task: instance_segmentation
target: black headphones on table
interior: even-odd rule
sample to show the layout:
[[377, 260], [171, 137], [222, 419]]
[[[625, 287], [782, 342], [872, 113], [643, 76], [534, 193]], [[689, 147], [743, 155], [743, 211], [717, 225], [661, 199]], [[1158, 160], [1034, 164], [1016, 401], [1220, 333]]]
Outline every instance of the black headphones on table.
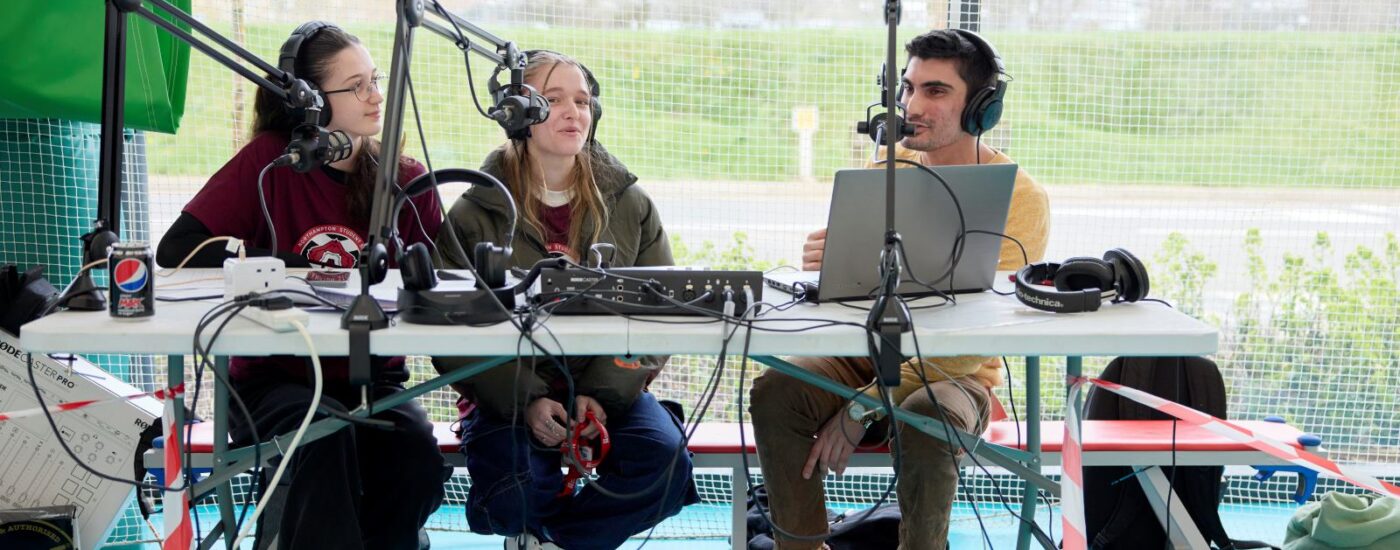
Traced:
[[[1106, 251], [1102, 259], [1090, 257], [1072, 257], [1061, 263], [1039, 263], [1026, 265], [1017, 272], [1015, 278], [1015, 295], [1021, 302], [1033, 308], [1058, 313], [1068, 313], [1096, 311], [1104, 300], [1114, 303], [1139, 301], [1147, 296], [1149, 284], [1146, 268], [1134, 255], [1121, 247]], [[1055, 291], [1047, 290], [1045, 286], [1053, 286]]]
[[[429, 249], [425, 243], [419, 242], [405, 247], [398, 232], [399, 216], [405, 204], [411, 197], [434, 189], [436, 184], [464, 182], [501, 189], [513, 206], [513, 200], [505, 186], [493, 177], [480, 171], [458, 168], [447, 168], [417, 176], [403, 187], [402, 191], [396, 194], [393, 210], [394, 220], [390, 229], [397, 253], [396, 259], [401, 273], [404, 289], [416, 291], [434, 289], [438, 281]], [[480, 284], [488, 289], [498, 289], [505, 286], [509, 260], [513, 252], [510, 246], [498, 246], [490, 242], [480, 242], [474, 246], [473, 257], [469, 259], [481, 279]], [[511, 228], [512, 236], [515, 226], [515, 215], [512, 208]]]

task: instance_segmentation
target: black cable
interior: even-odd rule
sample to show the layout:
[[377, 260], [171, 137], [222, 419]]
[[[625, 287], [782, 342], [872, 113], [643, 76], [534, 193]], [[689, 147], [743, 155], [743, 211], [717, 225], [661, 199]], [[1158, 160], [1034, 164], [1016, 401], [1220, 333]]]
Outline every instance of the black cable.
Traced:
[[[873, 506], [853, 521], [862, 521], [884, 504], [895, 489], [899, 475], [900, 457], [900, 438], [897, 426], [892, 423], [891, 428], [894, 443], [893, 452], [894, 473], [885, 491]], [[789, 532], [777, 525], [759, 500], [755, 498], [754, 502], [763, 518], [775, 532], [789, 539], [801, 541], [824, 541], [831, 535], [799, 535]], [[742, 415], [744, 394], [743, 387], [746, 375], [752, 332], [755, 326], [751, 321], [747, 326], [745, 345], [742, 357], [737, 395], [738, 410]], [[740, 427], [740, 448], [744, 474], [751, 494], [755, 486], [751, 475], [747, 452], [746, 436]], [[894, 418], [893, 406], [886, 387], [876, 384], [889, 418]], [[867, 338], [875, 337], [884, 340], [884, 335], [864, 324], [848, 323], [859, 326], [866, 331]], [[853, 394], [834, 414], [839, 415], [854, 397]], [[825, 465], [821, 477], [826, 477]], [[876, 357], [872, 354], [872, 365]], [[891, 345], [887, 340], [885, 345]]]
[[[261, 445], [262, 441], [255, 422], [248, 407], [235, 387], [228, 378], [213, 367], [209, 360], [210, 351], [225, 327], [246, 305], [241, 305], [229, 313], [229, 308], [223, 309], [210, 318], [207, 324], [203, 318], [197, 327], [194, 338], [194, 349], [198, 355], [195, 370], [196, 386], [192, 408], [197, 407], [198, 397], [204, 368], [208, 367], [227, 388], [231, 397], [238, 406], [249, 426], [250, 434], [253, 439], [254, 464], [250, 492], [256, 498], [263, 489], [260, 478], [262, 468]], [[211, 337], [207, 345], [200, 342], [201, 334], [213, 320], [226, 313], [225, 318]], [[245, 505], [240, 511], [240, 515], [235, 527], [234, 533], [241, 532], [242, 525], [247, 513]], [[187, 465], [192, 465], [188, 436], [186, 442]], [[192, 434], [192, 425], [186, 429], [188, 434]], [[256, 300], [245, 300], [250, 303]]]
[[1017, 245], [1023, 258], [1023, 265], [1027, 265], [1030, 264], [1025, 246], [1017, 239], [1006, 234], [992, 231], [974, 229], [965, 231], [965, 234], [984, 234], [999, 237], [1010, 241]]
[[[959, 218], [959, 233], [950, 252], [949, 268], [943, 275], [935, 279], [930, 283], [914, 280], [918, 285], [934, 290], [931, 285], [935, 285], [945, 280], [950, 280], [950, 287], [953, 270], [960, 261], [963, 249], [963, 236], [968, 232], [964, 213], [959, 200], [948, 182], [939, 174], [928, 166], [909, 160], [896, 158], [894, 162], [915, 167], [934, 177], [944, 188], [953, 202]], [[876, 164], [881, 164], [885, 162], [883, 159]]]
[[[995, 478], [959, 437], [958, 444], [972, 461], [974, 465], [988, 476], [1001, 503], [1008, 513], [1029, 527], [1031, 532], [1042, 544], [1048, 550], [1054, 547], [1053, 541], [1040, 529], [1034, 518], [1026, 519], [1012, 510], [1008, 500]], [[950, 444], [953, 437], [947, 418], [946, 412], [938, 403], [936, 397], [930, 388], [923, 361], [919, 360], [917, 364], [916, 372], [924, 386], [924, 390], [939, 414], [945, 426], [945, 432], [948, 436]], [[922, 357], [915, 328], [910, 327], [914, 337], [916, 357]], [[981, 525], [981, 519], [974, 501], [971, 506]], [[985, 537], [986, 533], [985, 526], [982, 526]], [[959, 475], [959, 484], [963, 480]], [[952, 449], [950, 445], [950, 454]], [[990, 539], [988, 543], [990, 548]]]
[[[671, 297], [661, 294], [652, 287], [646, 286], [651, 290], [662, 300], [670, 303], [677, 307], [716, 319], [708, 322], [715, 322], [721, 320], [735, 323], [748, 329], [744, 358], [745, 359], [741, 372], [739, 406], [742, 411], [742, 381], [743, 371], [747, 365], [747, 345], [753, 330], [764, 330], [774, 332], [800, 332], [828, 326], [849, 326], [858, 327], [864, 330], [870, 330], [865, 325], [856, 323], [833, 321], [822, 319], [785, 319], [781, 321], [806, 321], [816, 323], [816, 325], [795, 329], [785, 329], [763, 328], [758, 327], [754, 320], [747, 320], [725, 315], [721, 313], [703, 309], [684, 302], [680, 302]], [[889, 487], [877, 505], [887, 500], [897, 481], [897, 472]], [[591, 299], [610, 304], [610, 301], [598, 299], [581, 292], [577, 298], [587, 300]], [[636, 319], [640, 321], [668, 323], [664, 321], [651, 319]], [[893, 405], [885, 395], [885, 401], [886, 407], [892, 410]], [[623, 314], [624, 318], [633, 319], [633, 316]], [[747, 456], [745, 451], [744, 459], [747, 468]], [[897, 440], [895, 444], [897, 448], [899, 444]], [[747, 443], [740, 441], [746, 447]], [[745, 436], [741, 434], [741, 441]]]
[[1019, 416], [1016, 409], [1014, 391], [1014, 381], [1012, 377], [1012, 370], [1006, 357], [1002, 355], [1001, 359], [1007, 374], [1008, 400], [1010, 403], [1012, 411], [1013, 422], [1016, 432], [1017, 449], [1021, 448], [1022, 442], [1021, 429], [1019, 423]]
[[468, 80], [468, 87], [474, 104], [479, 113], [485, 118], [490, 119], [490, 117], [481, 106], [475, 90], [471, 67], [469, 51], [470, 49], [470, 40], [466, 38], [454, 18], [450, 16], [440, 2], [433, 0], [433, 4], [434, 8], [443, 18], [448, 20], [451, 24], [457, 36], [457, 42], [454, 44], [463, 52]]
[[[547, 359], [554, 364], [566, 381], [568, 393], [564, 404], [566, 411], [574, 406], [574, 386], [572, 376], [566, 365], [536, 341], [532, 335], [533, 330], [517, 319], [496, 294], [496, 289], [486, 288], [490, 300], [504, 315], [504, 321], [485, 323], [463, 323], [444, 312], [444, 319], [454, 324], [465, 324], [475, 326], [495, 325], [508, 320], [521, 334], [517, 341], [517, 358], [520, 358], [519, 347], [521, 340], [527, 340], [537, 349], [545, 352]], [[432, 167], [419, 110], [410, 76], [407, 82], [418, 128], [420, 140], [424, 153], [429, 175], [436, 190], [437, 184], [436, 177]], [[448, 232], [457, 252], [464, 258], [467, 269], [478, 282], [482, 279], [453, 230], [449, 227]], [[518, 470], [519, 457], [515, 450], [516, 445], [516, 429], [519, 424], [518, 406], [512, 408], [511, 432], [512, 436], [513, 469]], [[463, 49], [467, 64], [469, 84], [473, 99], [483, 116], [487, 116], [481, 108], [476, 98], [474, 87], [471, 82], [470, 60], [461, 31], [457, 29], [459, 39], [458, 46]], [[434, 6], [436, 10], [452, 23], [455, 29], [457, 24], [450, 17], [446, 16], [441, 5], [435, 1]], [[527, 513], [529, 506], [522, 491], [522, 514]], [[532, 354], [532, 363], [531, 372], [535, 372], [534, 362], [538, 357]], [[521, 368], [517, 359], [516, 368]], [[529, 524], [527, 519], [522, 525]], [[421, 215], [419, 217], [421, 231]], [[513, 393], [519, 393], [517, 388]], [[391, 228], [396, 232], [398, 228]], [[422, 308], [431, 310], [436, 308]]]
[[[190, 489], [194, 481], [187, 475], [183, 483], [178, 486], [167, 486], [107, 475], [94, 469], [81, 460], [71, 449], [62, 436], [37, 384], [37, 379], [33, 371], [33, 354], [28, 354], [27, 361], [29, 384], [54, 437], [71, 460], [84, 470], [104, 480], [125, 484], [141, 490], [161, 492], [182, 492]], [[52, 311], [61, 300], [54, 300], [37, 318], [42, 318]]]
[[[1179, 420], [1174, 415], [1172, 419], [1171, 453], [1171, 464], [1172, 470], [1167, 489], [1167, 496], [1165, 510], [1165, 516], [1168, 523], [1163, 527], [1166, 534], [1165, 547], [1169, 550], [1173, 549], [1171, 532], [1172, 518], [1171, 505], [1174, 492], [1174, 485], [1177, 473], [1177, 428]], [[1177, 356], [1177, 368], [1174, 374], [1175, 390], [1175, 403], [1182, 403], [1181, 388], [1181, 381], [1185, 374], [1184, 360]]]
[[[722, 320], [736, 323], [747, 328], [750, 335], [753, 330], [758, 330], [774, 332], [801, 332], [827, 326], [841, 326], [846, 325], [858, 327], [868, 331], [869, 329], [864, 325], [856, 323], [832, 321], [823, 319], [781, 319], [781, 321], [803, 321], [814, 322], [819, 325], [793, 329], [782, 329], [759, 327], [757, 322], [761, 320], [750, 320], [738, 319], [716, 312], [696, 307], [677, 301], [673, 298], [657, 293], [660, 299], [670, 302], [680, 308], [689, 310], [716, 319], [708, 322], [715, 322]], [[1012, 515], [1022, 521], [1027, 521], [1011, 510], [1009, 504], [999, 485], [992, 479], [994, 485], [1003, 504]], [[959, 439], [959, 444], [970, 456], [975, 464], [990, 476], [990, 472], [972, 455], [970, 450]], [[678, 324], [674, 322], [663, 321], [654, 319], [636, 318], [630, 315], [620, 314], [624, 318], [646, 322]], [[739, 396], [739, 406], [742, 411], [742, 387], [744, 370], [747, 363], [747, 344], [746, 347], [744, 367], [741, 367], [741, 376]], [[1045, 536], [1033, 522], [1029, 522], [1032, 526], [1034, 531], [1044, 542]], [[747, 474], [747, 461], [745, 436], [741, 433], [741, 445], [745, 446], [744, 460]], [[599, 300], [593, 296], [581, 295], [580, 299], [592, 299], [604, 303], [612, 303], [606, 300]], [[791, 538], [802, 537], [786, 533], [779, 532]], [[974, 513], [977, 514], [980, 522], [980, 514], [978, 514], [974, 503]], [[945, 430], [949, 426], [945, 420]], [[888, 493], [881, 499], [887, 499]], [[941, 408], [939, 414], [944, 414]], [[894, 483], [892, 480], [891, 491]], [[915, 352], [921, 354], [921, 350]], [[951, 432], [949, 432], [951, 440]]]
[[108, 475], [98, 471], [89, 466], [76, 456], [61, 435], [52, 416], [38, 386], [33, 367], [33, 354], [29, 353], [27, 359], [30, 385], [49, 425], [53, 435], [65, 452], [75, 463], [88, 472], [102, 479], [133, 486], [139, 489], [164, 492], [181, 492], [189, 489], [192, 484], [188, 478], [179, 486], [166, 486], [146, 483], [129, 479]]
[[[690, 429], [682, 431], [682, 441], [667, 468], [665, 474], [655, 479], [652, 484], [641, 490], [630, 493], [619, 493], [608, 490], [595, 480], [588, 484], [601, 493], [612, 498], [622, 500], [633, 500], [644, 498], [662, 484], [671, 480], [680, 458], [687, 449], [689, 441], [694, 434], [712, 402], [723, 376], [723, 366], [730, 342], [740, 326], [736, 326], [723, 340], [715, 373], [711, 377], [711, 383], [707, 384], [708, 396], [702, 391], [702, 402], [697, 404], [696, 412], [691, 416]], [[670, 488], [667, 484], [658, 503], [664, 503]], [[658, 507], [658, 514], [662, 510]]]
[[[276, 294], [293, 294], [308, 297], [318, 301], [326, 307], [330, 307], [338, 311], [345, 311], [349, 308], [329, 300], [322, 296], [313, 292], [309, 292], [296, 289], [284, 289], [275, 291]], [[303, 278], [292, 276], [291, 278], [302, 280], [310, 285], [310, 282]]]
[[[659, 479], [669, 480], [674, 476], [674, 469], [683, 453], [687, 451], [689, 443], [702, 422], [717, 393], [722, 381], [729, 345], [740, 326], [736, 326], [722, 340], [721, 350], [716, 360], [716, 367], [699, 400], [692, 415], [681, 428], [682, 439], [664, 476]], [[641, 550], [650, 540], [660, 520], [659, 516], [669, 495], [670, 486], [668, 483], [663, 489], [662, 495], [658, 502], [657, 512], [649, 521], [655, 522], [642, 542], [635, 550]], [[653, 491], [656, 481], [650, 486], [644, 492]], [[741, 313], [740, 318], [744, 317], [752, 307]], [[727, 297], [732, 300], [733, 294], [731, 290]]]
[[265, 223], [270, 234], [271, 240], [271, 251], [270, 256], [275, 258], [278, 254], [278, 242], [276, 229], [269, 211], [267, 205], [264, 188], [264, 177], [268, 170], [272, 168], [277, 163], [274, 161], [261, 169], [258, 178], [257, 186], [259, 202]]
[[[865, 325], [851, 322], [833, 321], [825, 319], [783, 319], [774, 321], [799, 322], [807, 321], [815, 325], [794, 329], [761, 328], [756, 325], [756, 320], [747, 320], [696, 307], [663, 294], [649, 285], [643, 288], [648, 288], [662, 300], [670, 303], [675, 306], [714, 319], [701, 322], [706, 323], [723, 321], [730, 322], [748, 329], [741, 376], [738, 406], [742, 412], [742, 379], [747, 365], [748, 343], [753, 330], [785, 333], [800, 332], [831, 326], [847, 326], [856, 327], [867, 331], [871, 330]], [[697, 322], [678, 322], [653, 319], [637, 318], [631, 315], [618, 313], [621, 317], [633, 320], [666, 324], [694, 324]], [[887, 500], [895, 485], [897, 478], [897, 473], [885, 493], [877, 505]], [[604, 304], [612, 304], [607, 300], [600, 300], [595, 297], [580, 293], [579, 299], [590, 300], [596, 300]], [[745, 436], [741, 432], [741, 444], [745, 447], [744, 458], [747, 476], [747, 463], [746, 444], [743, 440]], [[642, 280], [633, 278], [636, 282]], [[621, 276], [611, 274], [615, 277]]]
[[[202, 353], [199, 347], [199, 338], [202, 331], [207, 327], [207, 323], [223, 315], [228, 314], [227, 320], [235, 317], [246, 305], [236, 299], [225, 302], [206, 312], [197, 325], [194, 335], [195, 350]], [[182, 440], [184, 444], [183, 455], [183, 473], [188, 480], [194, 480], [193, 455], [191, 443], [193, 424], [187, 418], [185, 424], [175, 429], [183, 429], [185, 433]], [[197, 410], [202, 384], [202, 363], [196, 362], [194, 373], [195, 386], [188, 404], [189, 410], [193, 411]], [[201, 540], [203, 531], [197, 508], [200, 499], [191, 494], [190, 504], [194, 522], [194, 533], [197, 541]], [[167, 440], [166, 445], [175, 443]], [[177, 453], [181, 451], [177, 445]]]
[[196, 296], [188, 297], [178, 297], [180, 298], [159, 296], [153, 298], [157, 301], [170, 303], [181, 302], [201, 301], [224, 298], [222, 294], [215, 295]]
[[[416, 98], [415, 89], [411, 77], [411, 69], [405, 69], [405, 76], [407, 88], [413, 109], [416, 127], [424, 157], [427, 173], [432, 184], [430, 192], [437, 193], [439, 184], [432, 163], [426, 140], [419, 107]], [[418, 228], [428, 246], [436, 253], [436, 246], [433, 236], [429, 236], [423, 225], [421, 213], [411, 198], [405, 201], [413, 211]], [[404, 192], [402, 186], [396, 180], [394, 184], [399, 194]], [[399, 228], [395, 227], [391, 229], [397, 234]], [[437, 215], [443, 215], [440, 210]]]
[[[909, 307], [909, 311], [916, 311], [936, 309], [954, 305], [956, 305], [956, 300], [953, 296], [932, 294], [926, 294], [907, 299], [905, 303], [910, 303], [927, 298], [934, 297], [943, 298], [944, 301], [938, 303]], [[846, 308], [867, 312], [871, 311], [871, 307], [857, 305], [842, 301], [833, 301], [827, 302]]]

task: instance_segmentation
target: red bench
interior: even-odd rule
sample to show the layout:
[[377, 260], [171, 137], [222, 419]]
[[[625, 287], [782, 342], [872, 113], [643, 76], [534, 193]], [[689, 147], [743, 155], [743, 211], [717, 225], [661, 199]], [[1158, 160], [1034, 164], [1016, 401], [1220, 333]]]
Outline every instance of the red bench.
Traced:
[[[1084, 421], [1082, 429], [1084, 466], [1222, 465], [1270, 465], [1283, 463], [1249, 447], [1184, 423], [1177, 424], [1174, 443], [1170, 421]], [[750, 468], [758, 467], [751, 426], [744, 425], [746, 445], [740, 443], [740, 423], [701, 423], [689, 443], [696, 468], [724, 468], [731, 472], [733, 540], [745, 541], [748, 485], [740, 452], [747, 452]], [[1063, 421], [1047, 421], [1041, 423], [1042, 465], [1060, 465], [1063, 442]], [[1025, 450], [1025, 425], [1021, 422], [1019, 440], [1016, 423], [1000, 420], [992, 422], [982, 437], [990, 443]], [[194, 426], [191, 441], [193, 467], [208, 468], [212, 463], [212, 422], [203, 422]], [[1237, 421], [1242, 427], [1301, 448], [1297, 441], [1301, 431], [1285, 424], [1259, 421]], [[449, 430], [450, 423], [437, 422], [434, 429], [442, 452], [453, 466], [464, 467], [465, 461], [459, 450], [459, 439]], [[850, 467], [891, 467], [891, 461], [886, 448], [859, 449], [851, 458]], [[148, 469], [161, 466], [162, 454], [153, 450], [144, 457]], [[964, 455], [964, 466], [973, 465]]]

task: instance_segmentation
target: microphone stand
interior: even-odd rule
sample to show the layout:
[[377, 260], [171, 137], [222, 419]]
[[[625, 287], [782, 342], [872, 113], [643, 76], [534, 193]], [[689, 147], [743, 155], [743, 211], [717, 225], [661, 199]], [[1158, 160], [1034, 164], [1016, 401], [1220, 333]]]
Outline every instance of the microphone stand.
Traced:
[[[238, 74], [275, 94], [293, 108], [307, 109], [309, 120], [316, 120], [322, 107], [321, 99], [305, 81], [292, 77], [209, 28], [190, 15], [163, 0], [108, 0], [105, 5], [103, 84], [97, 214], [90, 232], [82, 236], [84, 255], [83, 265], [107, 258], [110, 247], [119, 241], [124, 142], [123, 137], [125, 98], [127, 15], [134, 14], [154, 24]], [[82, 272], [64, 292], [65, 300], [59, 304], [75, 310], [96, 311], [106, 309], [106, 301], [93, 281], [90, 269]], [[273, 77], [276, 84], [223, 54], [193, 35], [143, 6], [147, 2]]]
[[885, 214], [886, 228], [879, 268], [881, 283], [867, 319], [867, 328], [880, 335], [875, 341], [877, 382], [892, 387], [900, 384], [900, 367], [906, 357], [902, 352], [902, 335], [911, 331], [910, 313], [897, 294], [901, 273], [901, 237], [895, 227], [896, 158], [895, 147], [902, 137], [906, 125], [897, 110], [897, 86], [893, 85], [899, 77], [896, 72], [897, 28], [901, 15], [900, 0], [887, 0], [883, 12], [888, 28], [887, 54], [884, 66], [884, 103], [888, 110], [884, 126], [886, 177], [885, 200]]
[[[368, 333], [388, 326], [388, 318], [379, 304], [370, 294], [369, 288], [382, 280], [387, 272], [388, 244], [397, 228], [393, 227], [395, 198], [398, 193], [398, 152], [401, 144], [407, 81], [415, 29], [421, 26], [454, 42], [460, 48], [484, 57], [501, 68], [509, 69], [513, 84], [521, 84], [527, 59], [513, 43], [502, 39], [442, 8], [434, 2], [436, 10], [424, 11], [424, 0], [399, 0], [391, 67], [384, 111], [384, 123], [379, 163], [381, 169], [373, 190], [369, 235], [364, 262], [360, 266], [361, 290], [342, 319], [341, 326], [350, 332], [350, 353], [349, 380], [352, 384], [367, 385], [373, 381]], [[495, 48], [489, 49], [458, 34], [458, 29], [471, 34]], [[425, 19], [425, 14], [432, 14], [445, 20], [453, 28]]]

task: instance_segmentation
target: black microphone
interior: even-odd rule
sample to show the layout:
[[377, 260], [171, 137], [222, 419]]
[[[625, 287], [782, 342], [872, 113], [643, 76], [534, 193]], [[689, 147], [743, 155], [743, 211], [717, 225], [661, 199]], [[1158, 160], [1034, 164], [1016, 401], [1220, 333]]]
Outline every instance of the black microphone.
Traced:
[[286, 153], [274, 161], [274, 166], [290, 166], [297, 172], [306, 173], [319, 166], [336, 162], [349, 158], [353, 149], [353, 143], [347, 134], [340, 130], [328, 131], [324, 128], [313, 124], [302, 124], [293, 130], [292, 138], [286, 149]]
[[509, 137], [526, 137], [529, 126], [542, 123], [549, 118], [549, 106], [546, 99], [527, 87], [527, 94], [513, 94], [502, 97], [489, 111], [488, 116], [499, 124], [506, 132]]
[[[873, 116], [869, 122], [862, 122], [858, 123], [858, 132], [869, 135], [877, 145], [883, 145], [885, 141], [886, 123], [888, 112], [882, 112]], [[903, 120], [903, 118], [896, 115], [896, 119], [900, 125], [900, 137], [911, 135], [916, 131], [913, 126]]]

